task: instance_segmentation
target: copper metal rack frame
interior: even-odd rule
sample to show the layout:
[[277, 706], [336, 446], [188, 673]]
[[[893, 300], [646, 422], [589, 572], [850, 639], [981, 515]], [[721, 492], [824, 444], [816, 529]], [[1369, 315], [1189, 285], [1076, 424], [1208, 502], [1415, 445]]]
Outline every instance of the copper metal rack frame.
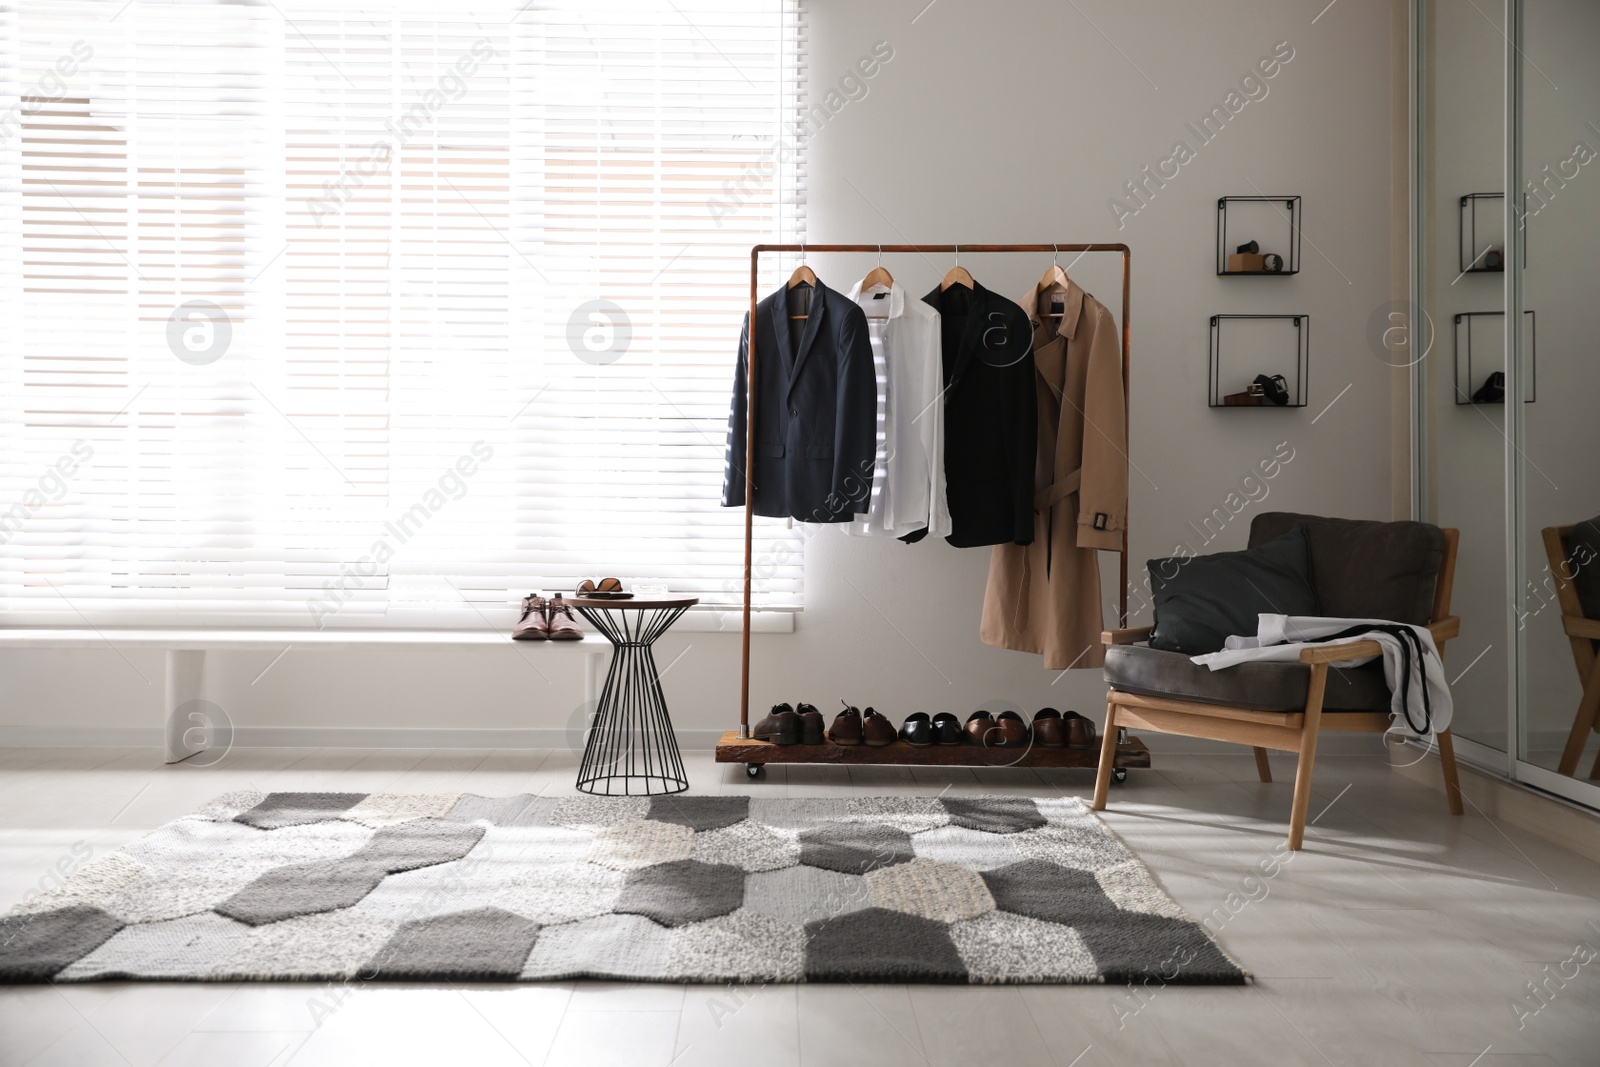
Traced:
[[[740, 726], [737, 734], [728, 730], [717, 747], [717, 762], [745, 762], [752, 778], [765, 762], [1011, 766], [1092, 767], [1098, 764], [1098, 744], [1087, 750], [1038, 748], [912, 747], [901, 741], [881, 748], [795, 745], [779, 746], [749, 738], [749, 719], [754, 497], [753, 474], [757, 375], [756, 326], [760, 261], [762, 254], [791, 253], [961, 254], [1006, 253], [1118, 253], [1122, 258], [1121, 351], [1125, 406], [1128, 400], [1130, 348], [1130, 303], [1131, 249], [1123, 243], [945, 244], [832, 244], [809, 243], [759, 244], [751, 248], [746, 422]], [[1149, 767], [1149, 751], [1133, 737], [1117, 748], [1117, 781], [1125, 777], [1124, 767]], [[1128, 538], [1126, 515], [1122, 531], [1119, 574], [1119, 625], [1127, 624]]]

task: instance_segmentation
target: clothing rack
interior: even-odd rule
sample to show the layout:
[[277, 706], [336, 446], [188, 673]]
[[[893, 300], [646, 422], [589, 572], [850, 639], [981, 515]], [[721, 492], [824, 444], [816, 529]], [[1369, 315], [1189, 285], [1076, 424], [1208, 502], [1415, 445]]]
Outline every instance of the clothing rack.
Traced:
[[[753, 477], [756, 409], [757, 313], [760, 259], [763, 254], [796, 252], [801, 253], [953, 254], [970, 253], [1119, 253], [1122, 267], [1121, 352], [1125, 408], [1127, 404], [1130, 357], [1130, 301], [1131, 249], [1123, 243], [987, 244], [831, 244], [825, 243], [756, 244], [751, 250], [746, 422], [740, 727], [736, 738], [728, 733], [717, 747], [718, 762], [746, 762], [753, 778], [762, 762], [907, 763], [908, 751], [886, 755], [887, 749], [868, 749], [861, 746], [820, 746], [832, 750], [824, 754], [796, 751], [819, 746], [781, 746], [750, 740], [749, 719], [754, 497]], [[1016, 750], [968, 748], [966, 752], [991, 752], [1002, 759], [983, 762], [1025, 766], [1095, 766], [1082, 761], [1081, 750], [1029, 748], [1022, 757], [1011, 758]], [[1119, 625], [1127, 625], [1128, 537], [1125, 517], [1121, 539], [1119, 574]], [[888, 749], [906, 749], [921, 756], [914, 762], [958, 764], [961, 751], [937, 746], [914, 749], [897, 742]], [[1148, 752], [1141, 744], [1118, 754], [1119, 782], [1125, 775], [1122, 766], [1149, 766]]]

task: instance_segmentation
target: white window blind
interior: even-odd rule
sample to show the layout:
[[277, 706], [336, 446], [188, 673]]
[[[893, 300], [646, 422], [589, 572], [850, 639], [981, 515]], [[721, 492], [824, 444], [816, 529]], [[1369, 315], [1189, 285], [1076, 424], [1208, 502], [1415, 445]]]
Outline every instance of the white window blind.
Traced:
[[[281, 625], [506, 625], [508, 604], [530, 589], [570, 589], [582, 577], [653, 580], [716, 605], [738, 603], [743, 513], [719, 507], [727, 408], [752, 243], [803, 236], [803, 167], [792, 137], [804, 58], [797, 0], [387, 3], [52, 0], [0, 6], [0, 216], [6, 341], [0, 381], [0, 616], [8, 623], [270, 622]], [[802, 554], [794, 533], [766, 523], [757, 528], [758, 600], [768, 607], [800, 604]]]

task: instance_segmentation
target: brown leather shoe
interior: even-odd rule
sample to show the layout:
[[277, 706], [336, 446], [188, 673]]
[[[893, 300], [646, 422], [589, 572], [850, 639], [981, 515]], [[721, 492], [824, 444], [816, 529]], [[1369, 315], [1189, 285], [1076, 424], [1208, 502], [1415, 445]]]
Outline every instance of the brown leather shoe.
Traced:
[[800, 743], [807, 745], [822, 745], [825, 741], [825, 723], [821, 712], [814, 706], [807, 703], [800, 703], [796, 711], [800, 728]]
[[988, 743], [996, 747], [1026, 747], [1030, 739], [1028, 726], [1017, 713], [1009, 710], [1003, 710], [997, 715], [995, 729], [988, 739]]
[[800, 718], [787, 702], [772, 706], [771, 711], [752, 728], [751, 735], [754, 739], [768, 741], [780, 745], [796, 744], [800, 740], [801, 726]]
[[1042, 747], [1059, 748], [1066, 746], [1066, 728], [1060, 712], [1056, 709], [1047, 707], [1039, 710], [1033, 718], [1032, 729], [1034, 743]]
[[863, 723], [861, 713], [857, 708], [847, 705], [844, 710], [837, 714], [827, 736], [835, 744], [848, 746], [862, 744], [863, 736]]
[[542, 596], [531, 594], [522, 600], [522, 613], [512, 632], [512, 639], [517, 640], [546, 640], [549, 636], [549, 629], [546, 614], [546, 602]]
[[548, 635], [550, 640], [581, 640], [584, 636], [570, 608], [564, 600], [561, 594], [556, 594], [549, 602], [547, 613], [549, 631]]
[[980, 709], [969, 716], [964, 728], [964, 732], [967, 743], [981, 746], [986, 744], [986, 737], [995, 727], [995, 723], [988, 710]]
[[898, 731], [887, 717], [877, 713], [875, 709], [869, 706], [864, 712], [863, 729], [864, 743], [869, 746], [880, 747], [893, 743], [898, 738]]
[[1093, 721], [1073, 711], [1067, 711], [1065, 715], [1067, 748], [1086, 749], [1093, 746], [1096, 736], [1096, 729]]

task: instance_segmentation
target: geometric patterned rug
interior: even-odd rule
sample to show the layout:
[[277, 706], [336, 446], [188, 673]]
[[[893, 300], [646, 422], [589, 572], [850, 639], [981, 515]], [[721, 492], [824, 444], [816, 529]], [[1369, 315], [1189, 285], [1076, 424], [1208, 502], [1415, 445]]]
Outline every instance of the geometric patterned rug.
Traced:
[[1145, 868], [1079, 800], [1013, 797], [796, 799], [682, 795], [650, 798], [240, 792], [227, 795], [88, 866], [59, 888], [35, 894], [0, 919], [0, 983], [108, 980], [618, 980], [689, 982], [798, 982], [1119, 983], [1156, 976], [1165, 984], [1242, 984], [1249, 978], [1155, 882]]

